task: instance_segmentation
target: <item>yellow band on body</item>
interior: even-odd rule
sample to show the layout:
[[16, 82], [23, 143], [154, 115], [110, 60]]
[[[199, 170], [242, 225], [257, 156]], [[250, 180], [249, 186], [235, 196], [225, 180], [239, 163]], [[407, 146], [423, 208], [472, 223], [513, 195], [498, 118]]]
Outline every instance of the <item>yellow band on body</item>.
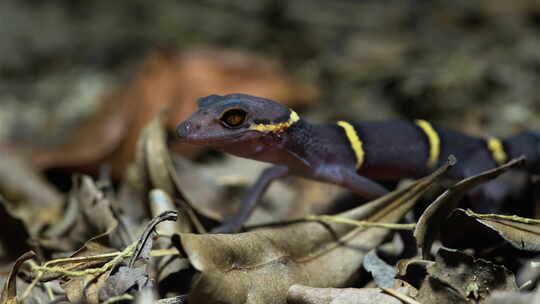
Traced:
[[359, 169], [362, 165], [364, 161], [365, 153], [363, 148], [363, 144], [354, 128], [350, 123], [343, 121], [338, 121], [337, 124], [344, 129], [345, 133], [354, 152], [356, 157], [356, 169]]
[[508, 156], [504, 150], [504, 147], [502, 143], [499, 139], [492, 137], [487, 140], [487, 146], [492, 155], [493, 159], [497, 162], [497, 164], [501, 165], [507, 162], [508, 158]]
[[427, 137], [429, 142], [429, 155], [427, 165], [430, 169], [431, 168], [435, 167], [438, 161], [440, 153], [440, 138], [438, 134], [435, 130], [430, 123], [424, 120], [419, 119], [414, 122], [423, 130]]
[[290, 109], [291, 112], [289, 118], [289, 120], [285, 122], [273, 124], [257, 124], [251, 125], [249, 129], [258, 131], [263, 132], [272, 132], [281, 131], [289, 127], [301, 119], [300, 118], [299, 116], [295, 111], [291, 110]]

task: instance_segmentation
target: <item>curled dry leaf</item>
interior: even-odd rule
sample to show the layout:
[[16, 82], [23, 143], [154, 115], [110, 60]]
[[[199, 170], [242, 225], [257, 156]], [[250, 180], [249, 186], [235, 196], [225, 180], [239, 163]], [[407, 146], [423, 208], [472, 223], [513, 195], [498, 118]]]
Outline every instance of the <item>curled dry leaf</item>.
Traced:
[[31, 236], [37, 237], [40, 231], [46, 226], [56, 222], [60, 218], [63, 206], [63, 198], [54, 188], [50, 186], [40, 174], [26, 162], [9, 152], [0, 150], [0, 195], [4, 197], [6, 201], [2, 201], [10, 214], [23, 221]]
[[[341, 223], [302, 222], [298, 221], [283, 226], [230, 235], [212, 235], [180, 234], [181, 245], [195, 269], [201, 272], [191, 288], [189, 303], [285, 303], [287, 290], [293, 283], [318, 287], [343, 287], [351, 283], [358, 275], [364, 255], [383, 241], [389, 233], [389, 229], [372, 227], [357, 227]], [[339, 215], [343, 217], [358, 220], [389, 222], [396, 222], [408, 211], [435, 180], [448, 169], [448, 164], [431, 175], [410, 185], [364, 205]]]
[[[333, 288], [318, 288], [299, 285], [293, 285], [288, 289], [287, 303], [290, 304], [376, 304], [402, 304], [402, 302], [393, 296], [383, 293], [379, 288], [364, 288], [360, 289], [350, 288], [343, 289]], [[406, 293], [406, 291], [401, 289], [402, 293]]]
[[442, 224], [447, 218], [457, 207], [459, 202], [468, 191], [477, 186], [490, 180], [495, 178], [509, 169], [518, 166], [524, 162], [524, 157], [514, 159], [503, 165], [494, 169], [486, 171], [475, 176], [462, 180], [440, 195], [424, 212], [421, 216], [417, 224], [414, 234], [417, 241], [417, 245], [424, 259], [430, 259], [431, 255], [430, 251], [433, 243], [440, 231]]
[[73, 210], [65, 213], [65, 218], [52, 225], [50, 229], [45, 232], [46, 238], [40, 239], [40, 243], [49, 248], [53, 248], [68, 251], [76, 249], [89, 240], [97, 240], [102, 237], [106, 237], [107, 241], [111, 241], [120, 247], [125, 244], [126, 237], [121, 234], [111, 234], [118, 226], [118, 222], [112, 211], [110, 199], [105, 194], [94, 182], [90, 176], [79, 176], [74, 179], [74, 186], [69, 195], [69, 205], [68, 210]]
[[540, 250], [540, 220], [512, 216], [493, 214], [478, 214], [468, 210], [459, 209], [460, 211], [473, 218], [484, 225], [498, 232], [500, 236], [509, 242], [513, 246], [518, 249], [523, 250], [539, 252]]
[[34, 257], [35, 253], [31, 251], [27, 252], [17, 259], [11, 269], [7, 279], [4, 284], [0, 298], [0, 304], [15, 304], [19, 303], [18, 298], [17, 300], [16, 276], [22, 264], [26, 261]]
[[421, 282], [418, 294], [414, 299], [422, 303], [429, 303], [452, 304], [465, 303], [469, 304], [478, 303], [485, 303], [491, 292], [498, 291], [516, 291], [517, 287], [514, 275], [503, 266], [494, 264], [486, 260], [474, 258], [461, 252], [442, 248], [438, 252], [434, 262], [432, 261], [413, 259], [400, 262], [400, 274], [404, 275], [406, 279], [412, 277], [409, 273], [411, 266], [424, 267], [424, 277]]

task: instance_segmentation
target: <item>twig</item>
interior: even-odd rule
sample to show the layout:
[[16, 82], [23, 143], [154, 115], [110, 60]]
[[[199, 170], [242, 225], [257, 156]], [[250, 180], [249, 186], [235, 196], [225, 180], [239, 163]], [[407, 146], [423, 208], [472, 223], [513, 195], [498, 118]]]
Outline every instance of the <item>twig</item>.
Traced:
[[465, 210], [465, 211], [467, 215], [480, 219], [497, 220], [505, 220], [517, 222], [525, 224], [540, 224], [540, 220], [528, 218], [520, 217], [516, 215], [512, 215], [490, 214], [480, 214], [476, 213], [469, 209]]
[[387, 223], [375, 222], [363, 221], [359, 221], [337, 216], [323, 215], [309, 215], [304, 219], [312, 221], [334, 222], [366, 227], [375, 227], [391, 229], [400, 230], [413, 230], [417, 224], [405, 224]]
[[57, 273], [68, 276], [82, 276], [91, 274], [98, 275], [103, 273], [111, 269], [119, 263], [125, 258], [132, 255], [137, 245], [137, 242], [134, 242], [121, 252], [115, 257], [110, 261], [105, 264], [99, 268], [91, 268], [79, 271], [70, 271], [58, 266], [48, 267], [50, 266], [37, 266], [33, 267], [33, 270], [37, 271]]
[[157, 301], [156, 300], [156, 304], [182, 304], [187, 303], [187, 295], [182, 295], [178, 296], [169, 298], [164, 298]]
[[380, 289], [389, 294], [408, 304], [421, 304], [421, 303], [417, 301], [406, 295], [402, 294], [398, 292], [393, 289], [383, 287], [379, 287]]
[[102, 303], [106, 304], [110, 304], [126, 300], [134, 300], [134, 298], [133, 296], [128, 294], [123, 294], [125, 295], [115, 296], [117, 297], [112, 297], [108, 299], [104, 302]]

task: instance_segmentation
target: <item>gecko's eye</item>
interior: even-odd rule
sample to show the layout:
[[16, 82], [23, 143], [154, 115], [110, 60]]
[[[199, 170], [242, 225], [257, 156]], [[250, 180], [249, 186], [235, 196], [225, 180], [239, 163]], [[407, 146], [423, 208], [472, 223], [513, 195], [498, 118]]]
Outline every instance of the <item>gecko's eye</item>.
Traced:
[[241, 126], [244, 122], [246, 118], [247, 114], [247, 112], [241, 109], [234, 108], [236, 109], [231, 109], [224, 111], [220, 118], [221, 123], [226, 127], [231, 128], [236, 128]]

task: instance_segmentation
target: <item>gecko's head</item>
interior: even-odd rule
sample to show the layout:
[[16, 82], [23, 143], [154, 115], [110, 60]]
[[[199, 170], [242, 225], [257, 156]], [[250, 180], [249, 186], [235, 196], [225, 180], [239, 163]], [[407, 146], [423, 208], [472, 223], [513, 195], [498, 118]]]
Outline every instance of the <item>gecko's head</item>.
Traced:
[[232, 94], [223, 96], [211, 95], [198, 100], [199, 110], [193, 114], [185, 121], [180, 124], [177, 129], [177, 134], [180, 140], [187, 143], [216, 147], [256, 140], [262, 138], [270, 133], [280, 133], [299, 120], [298, 114], [281, 104], [267, 99], [241, 94]]

